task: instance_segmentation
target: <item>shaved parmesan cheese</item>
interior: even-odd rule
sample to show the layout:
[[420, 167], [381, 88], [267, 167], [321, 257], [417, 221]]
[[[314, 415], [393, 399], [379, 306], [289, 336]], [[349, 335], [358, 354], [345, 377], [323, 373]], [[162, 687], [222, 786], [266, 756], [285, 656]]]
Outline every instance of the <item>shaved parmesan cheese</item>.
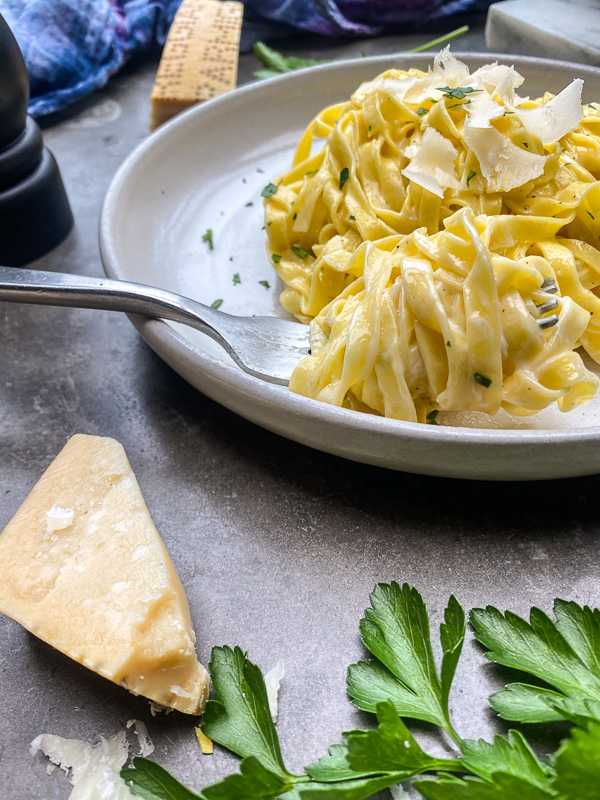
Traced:
[[443, 49], [434, 57], [433, 72], [433, 77], [438, 77], [443, 80], [443, 84], [452, 87], [463, 86], [468, 84], [469, 72], [467, 65], [457, 59], [450, 51], [449, 45]]
[[524, 151], [515, 145], [493, 127], [485, 128], [476, 128], [466, 123], [464, 130], [464, 136], [466, 144], [473, 152], [479, 162], [482, 174], [486, 180], [488, 192], [493, 192], [497, 191], [504, 192], [508, 191], [542, 175], [547, 157]]
[[[432, 79], [431, 74], [423, 77], [411, 76], [404, 78], [385, 77], [379, 76], [373, 80], [362, 84], [351, 97], [353, 101], [359, 103], [363, 101], [365, 96], [373, 91], [380, 90], [401, 101], [412, 103], [420, 103], [429, 98], [439, 99], [443, 93], [432, 87]], [[435, 83], [439, 83], [439, 79], [436, 79]]]
[[524, 83], [524, 78], [515, 70], [513, 66], [499, 65], [497, 61], [492, 64], [484, 65], [470, 75], [470, 86], [480, 86], [493, 96], [497, 94], [509, 100], [513, 100], [514, 89], [520, 86]]
[[504, 107], [495, 102], [487, 92], [484, 91], [479, 94], [473, 95], [471, 103], [468, 107], [468, 125], [474, 128], [490, 128], [490, 120], [503, 116], [505, 111]]
[[32, 740], [30, 751], [32, 756], [41, 750], [51, 761], [69, 774], [73, 790], [70, 795], [70, 800], [102, 800], [106, 798], [113, 800], [130, 800], [134, 797], [119, 774], [128, 759], [128, 748], [125, 732], [121, 732], [107, 740], [103, 737], [99, 737], [99, 742], [93, 746], [85, 742], [44, 733]]
[[280, 686], [280, 682], [284, 675], [284, 662], [280, 659], [274, 667], [266, 673], [264, 677], [270, 711], [274, 722], [277, 722], [278, 710], [278, 694]]
[[404, 176], [443, 199], [444, 188], [459, 188], [454, 169], [454, 161], [458, 154], [452, 143], [433, 128], [427, 128], [425, 132], [419, 149], [407, 168], [401, 171]]
[[583, 79], [575, 79], [573, 82], [548, 102], [535, 108], [527, 109], [515, 109], [515, 112], [528, 132], [538, 137], [544, 145], [555, 142], [577, 127], [583, 118], [582, 95]]
[[48, 532], [53, 532], [58, 530], [62, 530], [72, 525], [74, 516], [73, 510], [69, 509], [64, 509], [55, 504], [52, 507], [46, 514], [46, 522]]

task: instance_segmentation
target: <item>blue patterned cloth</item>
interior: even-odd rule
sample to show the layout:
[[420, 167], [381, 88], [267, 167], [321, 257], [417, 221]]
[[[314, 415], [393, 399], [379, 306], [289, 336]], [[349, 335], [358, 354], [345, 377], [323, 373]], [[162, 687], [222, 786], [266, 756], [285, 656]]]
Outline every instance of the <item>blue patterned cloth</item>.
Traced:
[[[0, 0], [0, 9], [21, 47], [29, 73], [31, 94], [30, 113], [37, 117], [62, 109], [100, 87], [133, 55], [150, 46], [153, 42], [164, 43], [171, 23], [181, 0]], [[246, 9], [253, 18], [271, 22], [270, 33], [277, 24], [288, 31], [291, 27], [328, 36], [376, 35], [397, 30], [400, 25], [420, 25], [475, 5], [488, 4], [485, 0], [245, 0]]]

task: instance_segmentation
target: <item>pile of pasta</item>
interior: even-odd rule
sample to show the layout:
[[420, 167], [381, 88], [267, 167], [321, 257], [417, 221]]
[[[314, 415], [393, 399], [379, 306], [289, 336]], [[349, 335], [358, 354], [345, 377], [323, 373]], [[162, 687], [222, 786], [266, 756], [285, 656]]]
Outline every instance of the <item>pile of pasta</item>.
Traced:
[[[438, 410], [474, 410], [494, 414], [501, 408], [517, 415], [533, 414], [555, 402], [565, 412], [593, 399], [600, 381], [584, 364], [579, 347], [600, 364], [600, 300], [594, 291], [600, 284], [600, 105], [581, 106], [582, 81], [576, 80], [557, 95], [531, 100], [516, 94], [524, 79], [511, 67], [492, 63], [472, 73], [446, 49], [437, 56], [429, 72], [391, 70], [358, 88], [349, 101], [325, 109], [309, 125], [297, 148], [292, 168], [274, 183], [264, 205], [269, 256], [285, 287], [280, 299], [285, 309], [310, 326], [311, 354], [297, 366], [290, 383], [291, 391], [335, 405], [409, 421], [434, 421]], [[558, 321], [546, 329], [538, 323], [551, 313], [543, 310], [554, 296]]]

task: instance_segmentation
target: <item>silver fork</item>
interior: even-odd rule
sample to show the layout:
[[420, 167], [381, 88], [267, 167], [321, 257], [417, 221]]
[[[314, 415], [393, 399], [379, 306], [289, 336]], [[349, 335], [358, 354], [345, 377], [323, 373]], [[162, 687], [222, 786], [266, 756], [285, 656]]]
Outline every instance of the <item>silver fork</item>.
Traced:
[[136, 283], [84, 276], [6, 267], [0, 267], [0, 300], [45, 305], [78, 307], [125, 312], [176, 321], [201, 331], [221, 345], [242, 370], [271, 383], [287, 386], [291, 375], [298, 362], [309, 353], [309, 327], [300, 323], [271, 317], [238, 317], [217, 310], [190, 299], [168, 291]]
[[[300, 360], [310, 353], [309, 326], [273, 317], [240, 317], [227, 314], [180, 295], [143, 284], [77, 275], [4, 267], [0, 267], [0, 300], [44, 305], [65, 306], [127, 312], [179, 322], [201, 331], [221, 345], [243, 371], [272, 383], [287, 386], [291, 375]], [[537, 306], [538, 315], [543, 315], [558, 307], [558, 301], [552, 297], [549, 302]], [[558, 324], [558, 317], [553, 315], [536, 320], [543, 330]], [[556, 294], [557, 288], [553, 279], [549, 278], [541, 286], [540, 293]]]

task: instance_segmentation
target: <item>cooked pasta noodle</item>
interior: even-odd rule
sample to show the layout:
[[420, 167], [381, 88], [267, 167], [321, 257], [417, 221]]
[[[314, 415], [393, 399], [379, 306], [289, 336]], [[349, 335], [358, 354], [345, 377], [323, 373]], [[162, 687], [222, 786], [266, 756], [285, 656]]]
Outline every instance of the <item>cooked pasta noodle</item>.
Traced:
[[[280, 299], [284, 308], [311, 326], [311, 355], [300, 363], [290, 381], [290, 390], [332, 404], [411, 421], [434, 421], [437, 409], [497, 412], [501, 407], [517, 415], [534, 414], [554, 402], [565, 412], [594, 397], [599, 379], [586, 368], [576, 348], [581, 346], [600, 364], [600, 299], [594, 291], [600, 284], [600, 106], [581, 106], [582, 81], [575, 81], [556, 97], [549, 94], [535, 101], [516, 95], [523, 79], [513, 68], [494, 64], [470, 71], [446, 50], [437, 56], [430, 72], [390, 70], [358, 88], [350, 101], [325, 109], [311, 122], [299, 143], [291, 170], [277, 180], [277, 188], [265, 202], [268, 252], [285, 287]], [[558, 324], [544, 331], [539, 325], [537, 307], [550, 299], [541, 286], [551, 278], [558, 284]], [[314, 139], [325, 139], [324, 146], [315, 152]]]

